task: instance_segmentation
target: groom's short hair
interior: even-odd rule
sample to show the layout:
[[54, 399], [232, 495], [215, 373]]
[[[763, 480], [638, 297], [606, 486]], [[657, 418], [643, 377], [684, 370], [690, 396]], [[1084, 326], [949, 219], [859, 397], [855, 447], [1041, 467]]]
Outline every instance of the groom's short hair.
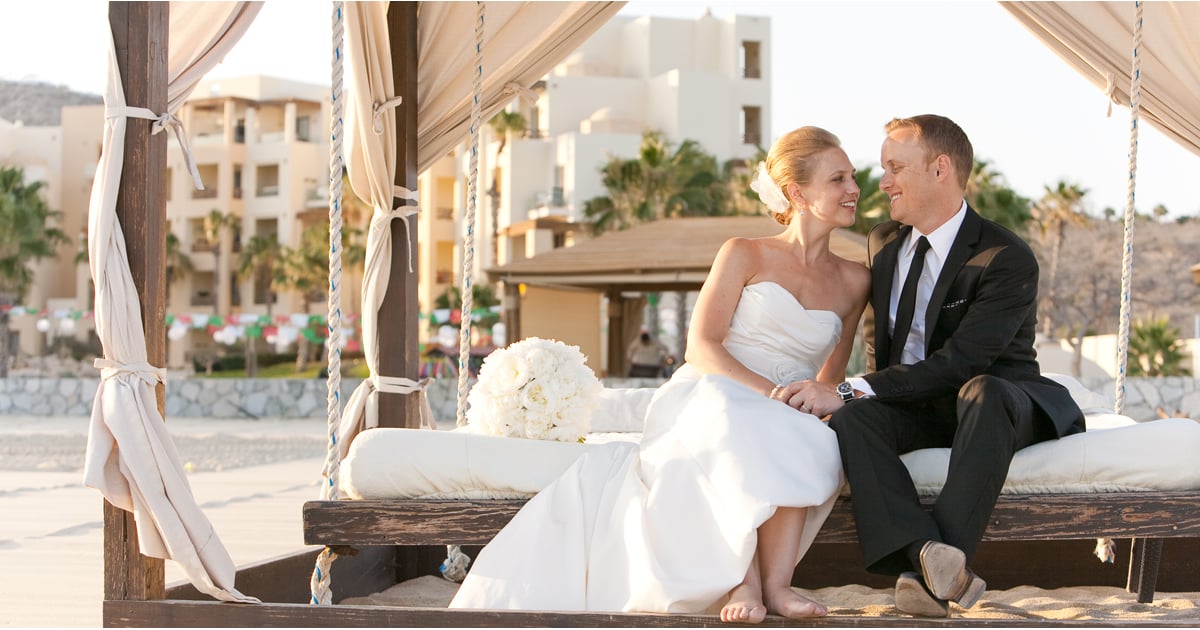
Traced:
[[903, 118], [894, 118], [885, 125], [885, 132], [889, 134], [895, 130], [903, 128], [912, 130], [915, 136], [921, 141], [926, 153], [927, 160], [931, 162], [942, 154], [947, 155], [955, 168], [959, 185], [965, 190], [974, 165], [973, 148], [965, 132], [954, 122], [948, 118], [932, 114], [926, 114]]

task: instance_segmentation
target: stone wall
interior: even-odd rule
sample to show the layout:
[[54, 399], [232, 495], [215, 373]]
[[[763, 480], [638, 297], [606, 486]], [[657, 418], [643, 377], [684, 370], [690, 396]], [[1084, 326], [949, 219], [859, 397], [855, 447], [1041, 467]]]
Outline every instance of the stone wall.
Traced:
[[[326, 382], [321, 379], [167, 379], [166, 417], [259, 418], [322, 418], [326, 416]], [[0, 380], [0, 415], [17, 416], [89, 416], [98, 383], [97, 379], [12, 376]], [[1200, 380], [1189, 377], [1167, 377], [1163, 378], [1132, 378], [1127, 380], [1125, 414], [1141, 422], [1158, 417], [1156, 409], [1161, 409], [1169, 415], [1200, 419]], [[453, 423], [456, 413], [457, 381], [452, 379], [433, 381], [428, 391], [435, 417], [440, 421]], [[662, 382], [655, 379], [604, 379], [607, 388], [652, 387]], [[1114, 381], [1094, 383], [1089, 389], [1112, 401], [1114, 394]], [[342, 383], [342, 401], [346, 400], [358, 384], [359, 379], [344, 379]]]

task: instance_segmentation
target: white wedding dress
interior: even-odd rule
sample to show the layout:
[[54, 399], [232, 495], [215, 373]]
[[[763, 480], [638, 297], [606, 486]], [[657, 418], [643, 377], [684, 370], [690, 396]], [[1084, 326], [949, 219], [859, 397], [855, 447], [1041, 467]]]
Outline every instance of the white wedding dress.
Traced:
[[[590, 451], [534, 497], [480, 554], [452, 602], [453, 608], [667, 612], [716, 612], [724, 603], [728, 592], [744, 578], [756, 547], [757, 529], [779, 506], [810, 507], [800, 551], [802, 557], [829, 513], [844, 480], [835, 433], [819, 420], [722, 376], [704, 376], [685, 364], [657, 391], [647, 410], [642, 444], [611, 443]], [[764, 281], [744, 288], [724, 346], [747, 367], [778, 384], [815, 376], [841, 335], [841, 320], [831, 311], [807, 310], [782, 286]]]

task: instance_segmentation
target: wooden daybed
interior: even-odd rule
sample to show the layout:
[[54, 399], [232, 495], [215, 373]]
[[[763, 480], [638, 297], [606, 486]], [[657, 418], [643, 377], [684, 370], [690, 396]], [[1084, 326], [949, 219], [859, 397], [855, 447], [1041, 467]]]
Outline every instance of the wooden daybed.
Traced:
[[[105, 626], [301, 627], [308, 626], [428, 627], [435, 626], [722, 626], [715, 616], [644, 614], [489, 611], [351, 606], [315, 606], [304, 603], [315, 552], [308, 551], [238, 571], [238, 588], [265, 601], [256, 605], [205, 601], [189, 586], [164, 589], [162, 561], [140, 555], [133, 514], [105, 504]], [[340, 557], [332, 569], [343, 595], [369, 593], [436, 566], [440, 558], [427, 545], [486, 543], [520, 507], [522, 500], [391, 500], [314, 501], [304, 505], [305, 542], [336, 547]], [[1135, 537], [1142, 541], [1130, 582], [1142, 602], [1154, 597], [1158, 547], [1162, 538], [1200, 537], [1200, 492], [1178, 491], [1005, 496], [998, 503], [986, 540], [1043, 540], [1088, 539], [1098, 536]], [[149, 364], [162, 365], [166, 353], [162, 318], [165, 283], [162, 269], [165, 139], [151, 134], [149, 124], [130, 124], [126, 134], [129, 148], [117, 208], [124, 230], [130, 269], [137, 286]], [[111, 11], [117, 59], [129, 104], [166, 112], [166, 11], [153, 3], [114, 3]], [[416, 280], [405, 273], [403, 257], [393, 258], [386, 299], [378, 310], [379, 319], [397, 324], [380, 331], [380, 375], [418, 375]], [[416, 103], [416, 9], [414, 3], [393, 3], [390, 14], [396, 92], [409, 104]], [[406, 107], [397, 122], [396, 185], [416, 189], [416, 107]], [[828, 618], [811, 620], [812, 626], [961, 626], [963, 619], [888, 618]], [[386, 427], [418, 426], [415, 400], [394, 393], [379, 395], [380, 416]], [[817, 541], [824, 544], [855, 540], [849, 498], [839, 501]], [[971, 625], [1010, 627], [1048, 625], [1046, 620], [970, 620]], [[390, 224], [393, 241], [416, 249], [415, 232], [395, 221]], [[796, 623], [772, 616], [763, 626], [792, 626]], [[1060, 624], [1091, 626], [1091, 621]]]

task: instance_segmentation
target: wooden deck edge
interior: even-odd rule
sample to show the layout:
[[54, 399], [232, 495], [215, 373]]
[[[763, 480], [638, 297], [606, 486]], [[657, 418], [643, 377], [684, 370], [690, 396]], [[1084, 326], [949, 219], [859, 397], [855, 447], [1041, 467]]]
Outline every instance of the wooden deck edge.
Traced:
[[[1119, 538], [1177, 538], [1200, 537], [1200, 492], [1153, 492], [1023, 495], [1002, 495], [997, 502], [983, 540], [1072, 540], [1102, 537]], [[330, 501], [309, 501], [303, 506], [303, 527], [306, 544], [334, 545], [338, 544], [377, 545], [486, 544], [525, 503], [521, 500], [394, 500]], [[815, 541], [819, 543], [852, 543], [857, 541], [850, 498], [840, 498]]]
[[[722, 623], [715, 615], [676, 614], [462, 610], [438, 608], [408, 608], [373, 606], [322, 606], [270, 603], [250, 605], [184, 600], [116, 601], [104, 601], [104, 626], [109, 627], [536, 627], [709, 627], [739, 625]], [[832, 615], [822, 618], [798, 621], [772, 616], [756, 627], [1092, 627], [1108, 625], [1115, 627], [1194, 627], [1194, 621], [1121, 619], [1109, 623], [1099, 620], [1010, 619], [984, 619], [953, 616], [943, 619], [912, 617], [898, 613], [894, 616], [861, 617]]]

